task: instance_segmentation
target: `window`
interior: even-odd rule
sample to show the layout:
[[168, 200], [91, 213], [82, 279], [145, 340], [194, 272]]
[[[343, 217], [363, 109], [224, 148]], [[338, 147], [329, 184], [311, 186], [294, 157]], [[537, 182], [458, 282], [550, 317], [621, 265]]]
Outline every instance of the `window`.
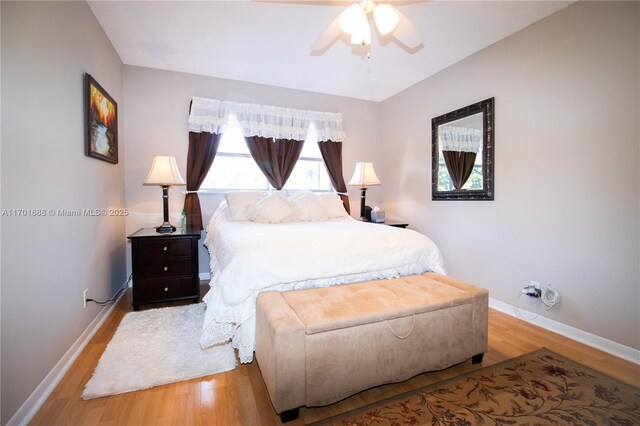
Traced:
[[291, 174], [284, 187], [286, 189], [300, 189], [311, 190], [328, 191], [332, 189], [329, 176], [327, 171], [312, 127], [304, 144], [299, 158]]
[[[221, 138], [219, 148], [210, 170], [203, 182], [200, 189], [209, 190], [267, 190], [272, 188], [268, 181], [255, 162], [250, 153], [236, 119], [231, 115], [224, 134]], [[331, 184], [312, 128], [307, 139], [304, 144], [301, 154], [284, 188], [289, 189], [301, 189], [325, 191], [331, 190]]]

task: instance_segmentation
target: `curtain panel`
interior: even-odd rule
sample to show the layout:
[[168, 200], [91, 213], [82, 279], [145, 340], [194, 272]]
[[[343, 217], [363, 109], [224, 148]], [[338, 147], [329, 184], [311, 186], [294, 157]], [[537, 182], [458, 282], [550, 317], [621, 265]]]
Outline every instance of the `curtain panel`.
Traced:
[[342, 114], [325, 112], [301, 110], [274, 106], [243, 103], [193, 97], [188, 123], [190, 132], [205, 132], [219, 134], [223, 134], [229, 122], [229, 118], [232, 114], [240, 125], [244, 137], [258, 136], [265, 138], [296, 140], [305, 140], [312, 125], [317, 141], [344, 141], [345, 134], [342, 128]]
[[477, 153], [472, 152], [443, 151], [444, 160], [452, 182], [456, 190], [460, 190], [469, 178], [473, 170]]
[[245, 137], [245, 139], [250, 152], [253, 158], [271, 185], [278, 190], [282, 189], [291, 174], [300, 155], [304, 142], [296, 140], [263, 138], [259, 136]]
[[201, 133], [189, 132], [189, 142], [187, 162], [187, 192], [184, 205], [188, 227], [203, 229], [202, 217], [200, 203], [197, 191], [205, 178], [212, 164], [217, 152], [222, 134]]
[[332, 185], [335, 190], [340, 196], [347, 213], [350, 213], [350, 208], [349, 199], [347, 193], [347, 189], [343, 174], [342, 155], [342, 142], [334, 142], [330, 140], [324, 142], [318, 142], [319, 148], [327, 169], [330, 179]]

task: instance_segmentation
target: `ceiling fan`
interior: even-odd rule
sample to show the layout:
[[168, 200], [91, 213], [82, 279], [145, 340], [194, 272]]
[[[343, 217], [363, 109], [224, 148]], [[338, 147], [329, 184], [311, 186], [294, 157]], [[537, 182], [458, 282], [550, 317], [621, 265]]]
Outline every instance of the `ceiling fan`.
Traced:
[[382, 36], [389, 35], [410, 49], [418, 48], [423, 42], [422, 36], [410, 20], [395, 7], [383, 1], [369, 0], [352, 0], [352, 4], [339, 15], [313, 44], [311, 50], [316, 52], [324, 50], [343, 33], [350, 35], [351, 44], [369, 46], [371, 42], [371, 26], [369, 22], [371, 18], [378, 32]]

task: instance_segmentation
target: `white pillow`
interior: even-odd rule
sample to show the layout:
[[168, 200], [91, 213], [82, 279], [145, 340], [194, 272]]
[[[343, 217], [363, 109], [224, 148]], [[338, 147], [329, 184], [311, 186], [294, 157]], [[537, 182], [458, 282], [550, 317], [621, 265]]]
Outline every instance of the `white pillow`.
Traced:
[[286, 189], [282, 190], [282, 192], [286, 197], [288, 201], [290, 201], [302, 195], [307, 194], [315, 194], [311, 191], [309, 190], [295, 190]]
[[271, 193], [259, 199], [251, 208], [251, 221], [262, 223], [279, 223], [293, 214], [294, 214], [294, 210], [290, 206], [288, 202], [278, 193]]
[[230, 192], [224, 194], [230, 213], [230, 217], [232, 221], [240, 221], [251, 220], [251, 206], [255, 204], [258, 200], [267, 193], [263, 191], [247, 191], [245, 192]]
[[325, 210], [327, 217], [330, 218], [349, 217], [349, 215], [346, 211], [343, 203], [339, 195], [335, 193], [321, 193], [316, 195], [318, 199], [321, 203]]
[[289, 200], [289, 201], [295, 211], [297, 220], [302, 221], [316, 221], [325, 220], [328, 218], [322, 203], [319, 200], [313, 193], [303, 193]]

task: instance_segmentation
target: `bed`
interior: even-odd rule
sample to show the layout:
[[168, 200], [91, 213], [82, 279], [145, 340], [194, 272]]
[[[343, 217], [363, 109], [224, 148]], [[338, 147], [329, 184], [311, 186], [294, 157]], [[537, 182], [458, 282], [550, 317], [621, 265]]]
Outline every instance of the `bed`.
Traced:
[[[255, 309], [257, 295], [264, 291], [281, 291], [319, 287], [432, 272], [445, 273], [443, 262], [438, 248], [429, 238], [415, 231], [355, 220], [344, 213], [336, 217], [322, 217], [318, 220], [287, 219], [277, 223], [249, 220], [251, 216], [234, 215], [227, 201], [223, 201], [214, 213], [208, 225], [205, 243], [211, 258], [211, 290], [205, 295], [206, 311], [201, 341], [204, 348], [231, 340], [242, 363], [252, 362], [255, 345]], [[275, 212], [278, 208], [270, 208], [268, 212]]]

